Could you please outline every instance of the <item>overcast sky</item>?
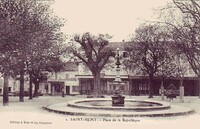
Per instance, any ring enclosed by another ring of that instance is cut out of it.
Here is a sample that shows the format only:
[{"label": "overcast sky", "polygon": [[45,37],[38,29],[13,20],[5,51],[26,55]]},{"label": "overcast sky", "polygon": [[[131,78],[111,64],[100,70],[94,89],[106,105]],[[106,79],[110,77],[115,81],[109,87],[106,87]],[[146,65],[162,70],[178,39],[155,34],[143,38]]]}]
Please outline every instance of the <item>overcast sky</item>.
[{"label": "overcast sky", "polygon": [[127,41],[130,37],[129,34],[134,33],[135,27],[136,29],[143,20],[153,20],[154,13],[153,8],[157,8],[162,6],[171,1],[172,0],[55,0],[55,4],[54,2],[53,6],[56,14],[68,20],[67,21],[63,29],[63,31],[67,34],[90,32],[94,34],[103,33],[107,33],[114,36],[112,41],[122,41],[123,39]]}]

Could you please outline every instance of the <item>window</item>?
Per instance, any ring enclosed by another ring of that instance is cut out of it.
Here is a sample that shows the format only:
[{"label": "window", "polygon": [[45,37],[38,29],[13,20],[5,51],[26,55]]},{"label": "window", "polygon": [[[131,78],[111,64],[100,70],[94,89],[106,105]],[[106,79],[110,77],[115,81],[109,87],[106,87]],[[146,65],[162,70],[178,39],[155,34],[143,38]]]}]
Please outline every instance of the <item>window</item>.
[{"label": "window", "polygon": [[123,54],[124,59],[125,58],[128,57],[128,52],[124,51]]},{"label": "window", "polygon": [[72,91],[75,92],[79,92],[79,86],[72,86]]},{"label": "window", "polygon": [[9,94],[11,91],[11,87],[9,87]]},{"label": "window", "polygon": [[2,93],[2,89],[0,89],[0,93]]},{"label": "window", "polygon": [[66,74],[66,79],[69,79],[69,74]]}]

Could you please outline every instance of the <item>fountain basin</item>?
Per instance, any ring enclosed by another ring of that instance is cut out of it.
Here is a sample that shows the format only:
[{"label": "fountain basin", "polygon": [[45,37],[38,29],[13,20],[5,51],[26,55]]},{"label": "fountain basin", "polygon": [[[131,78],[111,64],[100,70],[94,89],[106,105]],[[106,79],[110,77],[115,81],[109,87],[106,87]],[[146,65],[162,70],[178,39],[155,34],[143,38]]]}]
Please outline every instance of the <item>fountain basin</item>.
[{"label": "fountain basin", "polygon": [[87,116],[116,117],[161,117],[166,116],[164,117],[173,116],[188,115],[196,112],[193,110],[186,107],[185,107],[168,104],[170,103],[157,101],[147,100],[141,100],[125,99],[125,104],[122,108],[122,106],[112,106],[112,102],[111,98],[103,98],[105,99],[100,98],[96,99],[92,98],[93,99],[86,99],[74,100],[67,103],[59,103],[45,106],[44,109],[50,112],[54,112],[60,114],[70,115],[77,116]]},{"label": "fountain basin", "polygon": [[168,109],[170,108],[170,104],[166,102],[151,101],[147,100],[143,100],[125,99],[125,103],[123,106],[119,105],[112,106],[112,99],[108,98],[93,98],[91,99],[85,99],[69,101],[67,104],[67,106],[75,108],[87,109],[91,109],[108,110],[112,110],[127,111],[125,110],[132,111],[144,111],[161,110]]}]

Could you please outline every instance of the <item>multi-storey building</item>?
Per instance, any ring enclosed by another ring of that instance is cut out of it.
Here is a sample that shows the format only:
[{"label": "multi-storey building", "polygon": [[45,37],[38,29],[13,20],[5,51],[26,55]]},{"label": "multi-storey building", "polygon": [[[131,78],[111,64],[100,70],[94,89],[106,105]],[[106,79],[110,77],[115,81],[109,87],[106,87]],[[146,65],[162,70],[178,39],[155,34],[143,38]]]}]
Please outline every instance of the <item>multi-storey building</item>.
[{"label": "multi-storey building", "polygon": [[[178,90],[181,84],[180,81],[183,81],[184,91],[185,95],[190,96],[195,96],[199,95],[199,87],[198,78],[197,78],[187,62],[184,62],[181,57],[180,59],[177,59],[178,62],[179,60],[180,66],[181,64],[180,69],[184,69],[182,75],[175,77],[168,77],[163,80],[163,78],[155,77],[154,81],[153,82],[153,94],[155,95],[159,95],[160,93],[161,84],[163,84],[164,88],[168,88],[172,83]],[[126,84],[121,85],[121,90],[122,94],[131,95],[147,95],[149,92],[148,77],[146,76],[140,75],[133,71],[130,72],[122,63],[120,71],[122,81]],[[116,68],[115,64],[116,60],[114,58],[112,62],[112,63],[105,66],[101,73],[101,93],[104,94],[113,94],[115,91],[117,87],[112,83],[116,76]],[[88,71],[87,72],[76,75],[76,77],[79,81],[79,86],[80,94],[91,94],[93,91],[94,87],[93,78],[92,74]],[[125,53],[123,46],[124,46],[128,45],[125,43],[118,42],[116,43],[111,43],[111,47],[115,48],[115,49],[119,48],[120,50],[121,55],[124,55]],[[123,59],[121,59],[121,62],[123,62]]]},{"label": "multi-storey building", "polygon": [[59,95],[64,94],[68,95],[70,94],[72,95],[79,94],[79,82],[76,77],[81,71],[81,70],[77,64],[73,62],[67,62],[65,67],[62,71],[55,73],[50,73],[48,78],[46,86],[47,94],[54,95]]},{"label": "multi-storey building", "polygon": [[[80,71],[78,67],[79,66],[72,62],[67,62],[65,67],[62,71],[58,72],[57,73],[53,72],[52,73],[48,72],[48,78],[47,80],[40,83],[38,92],[44,95],[60,95],[63,93],[67,95],[72,94],[79,94],[79,90],[78,85],[79,87],[79,82],[76,78],[75,75],[79,74]],[[14,78],[10,77],[9,80],[9,91],[10,95],[18,95],[19,93],[20,85],[19,78]],[[27,94],[29,91],[29,77],[27,76],[25,76],[24,90]],[[4,83],[3,81],[3,77],[1,77],[0,80],[0,95],[4,94],[3,93],[3,87]],[[33,94],[35,89],[34,84],[33,85]]]},{"label": "multi-storey building", "polygon": [[[9,94],[13,94],[14,93],[18,94],[19,92],[20,84],[19,79],[11,77],[10,77],[8,82],[9,86],[9,88],[8,86]],[[25,78],[25,84],[23,85],[25,85],[24,89],[25,91],[29,91],[29,79],[26,75]],[[3,93],[3,87],[4,83],[3,78],[2,76],[0,79],[0,95],[4,94]]]}]

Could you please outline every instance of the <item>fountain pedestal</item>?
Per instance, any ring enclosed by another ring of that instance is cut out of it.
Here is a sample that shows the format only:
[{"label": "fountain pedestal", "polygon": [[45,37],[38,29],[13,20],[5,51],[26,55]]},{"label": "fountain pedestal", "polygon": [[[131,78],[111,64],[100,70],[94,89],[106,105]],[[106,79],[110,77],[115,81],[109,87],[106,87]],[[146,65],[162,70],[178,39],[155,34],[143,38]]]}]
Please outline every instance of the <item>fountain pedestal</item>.
[{"label": "fountain pedestal", "polygon": [[[120,57],[119,48],[117,48],[116,57],[116,64],[115,62],[116,66],[116,77],[114,81],[112,82],[115,87],[116,87],[115,90],[117,89],[118,90],[120,91],[120,87],[124,84],[123,83],[120,77],[120,65],[121,65],[120,61]],[[125,97],[120,94],[121,93],[116,91],[114,95],[112,97],[111,95],[112,101],[112,105],[115,106],[124,106],[124,101]]]},{"label": "fountain pedestal", "polygon": [[116,93],[111,97],[112,99],[112,105],[115,106],[124,106],[124,102],[125,96],[121,96],[123,95]]}]

